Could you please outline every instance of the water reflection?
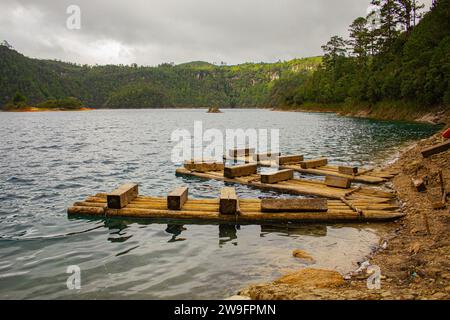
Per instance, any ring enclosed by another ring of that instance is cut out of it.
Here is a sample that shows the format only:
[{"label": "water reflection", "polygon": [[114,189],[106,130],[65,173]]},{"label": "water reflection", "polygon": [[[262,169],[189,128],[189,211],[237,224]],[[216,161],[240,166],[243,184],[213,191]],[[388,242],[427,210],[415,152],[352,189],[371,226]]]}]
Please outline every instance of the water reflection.
[{"label": "water reflection", "polygon": [[178,237],[183,231],[188,230],[183,226],[185,225],[172,224],[168,224],[166,230],[165,228],[165,232],[172,234],[172,236],[170,240],[167,242],[171,243],[170,242],[184,241],[187,239],[183,238],[178,238]]},{"label": "water reflection", "polygon": [[[241,225],[237,225],[232,223],[214,223],[189,221],[189,222],[175,220],[171,221],[167,219],[132,219],[122,220],[119,218],[107,218],[105,219],[96,219],[103,222],[104,227],[110,230],[108,241],[115,243],[125,242],[133,237],[133,235],[128,235],[127,230],[129,226],[135,224],[143,226],[159,226],[166,225],[163,231],[171,236],[167,241],[168,243],[179,242],[188,240],[188,238],[179,236],[184,232],[195,226],[207,225],[210,226],[217,226],[218,230],[219,248],[229,243],[235,246],[238,246],[238,233],[241,229]],[[260,230],[259,237],[264,238],[269,235],[274,234],[278,236],[291,238],[300,236],[319,237],[327,237],[328,226],[324,224],[313,224],[275,223],[273,224],[265,224],[259,225]],[[91,217],[87,218],[83,217],[71,217],[70,220],[95,220]],[[351,225],[352,228],[359,229],[359,226]],[[339,226],[333,226],[339,228]]]}]

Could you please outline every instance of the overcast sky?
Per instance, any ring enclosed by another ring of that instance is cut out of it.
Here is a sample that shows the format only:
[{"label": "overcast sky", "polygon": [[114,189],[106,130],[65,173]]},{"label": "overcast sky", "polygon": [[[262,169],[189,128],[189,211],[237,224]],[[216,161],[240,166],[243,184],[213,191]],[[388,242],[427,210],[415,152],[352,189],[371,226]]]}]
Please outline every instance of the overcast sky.
[{"label": "overcast sky", "polygon": [[[270,62],[317,55],[321,54],[321,46],[334,34],[347,36],[348,25],[357,17],[366,15],[370,0],[144,0],[7,0],[0,0],[0,40],[6,39],[16,50],[30,57],[56,59],[85,64],[124,64],[155,65],[164,62],[180,63],[197,60],[219,63],[223,61],[229,64],[248,62]],[[68,5],[78,5],[81,10],[81,30],[71,30],[67,28],[66,21],[70,15],[66,13]],[[428,7],[432,0],[424,0]]]}]

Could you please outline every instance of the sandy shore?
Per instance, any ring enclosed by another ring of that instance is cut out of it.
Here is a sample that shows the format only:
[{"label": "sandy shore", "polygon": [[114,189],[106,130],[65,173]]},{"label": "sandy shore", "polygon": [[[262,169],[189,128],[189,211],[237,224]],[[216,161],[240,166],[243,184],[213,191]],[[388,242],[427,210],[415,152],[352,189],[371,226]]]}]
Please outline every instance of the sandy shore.
[{"label": "sandy shore", "polygon": [[[305,269],[284,276],[273,282],[251,286],[239,293],[256,300],[290,299],[331,299],[335,300],[362,299],[437,299],[441,300],[450,298],[450,239],[448,229],[450,225],[450,204],[448,198],[446,207],[438,210],[433,209],[433,204],[441,198],[441,190],[438,172],[442,170],[446,190],[450,192],[450,150],[424,160],[419,150],[443,141],[440,133],[418,142],[402,151],[398,160],[388,167],[399,172],[392,182],[393,189],[397,192],[399,200],[403,203],[403,210],[408,214],[403,219],[391,224],[390,229],[376,251],[363,264],[360,269],[349,275],[343,276],[334,271],[325,270]],[[380,289],[368,289],[368,281],[370,270],[379,267],[381,274]],[[412,179],[423,178],[427,183],[425,192],[418,192],[412,183]]]}]

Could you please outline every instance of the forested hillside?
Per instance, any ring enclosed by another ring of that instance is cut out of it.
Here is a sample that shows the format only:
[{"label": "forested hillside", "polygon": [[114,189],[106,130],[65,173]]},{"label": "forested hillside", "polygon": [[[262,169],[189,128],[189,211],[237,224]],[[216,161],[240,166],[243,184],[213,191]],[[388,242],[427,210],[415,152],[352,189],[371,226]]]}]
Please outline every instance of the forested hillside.
[{"label": "forested hillside", "polygon": [[3,105],[8,102],[19,92],[27,98],[29,103],[36,104],[45,100],[72,97],[78,98],[88,106],[116,108],[177,107],[207,107],[211,106],[228,107],[258,107],[267,105],[269,94],[274,82],[281,77],[286,77],[296,74],[307,74],[316,69],[321,62],[321,58],[309,58],[269,64],[263,63],[251,63],[232,66],[218,66],[203,62],[192,62],[179,65],[163,64],[156,67],[124,66],[98,66],[78,65],[56,61],[31,59],[26,57],[4,44],[0,46],[0,104]]},{"label": "forested hillside", "polygon": [[330,41],[322,47],[324,52],[323,65],[310,75],[292,75],[279,81],[274,85],[270,98],[272,106],[294,108],[317,108],[358,111],[364,109],[374,113],[383,113],[401,117],[411,111],[424,110],[435,107],[446,108],[450,107],[450,0],[436,0],[428,13],[423,12],[423,7],[416,0],[372,0],[373,12],[366,17],[358,17],[349,27],[349,40],[339,36],[332,37]]}]

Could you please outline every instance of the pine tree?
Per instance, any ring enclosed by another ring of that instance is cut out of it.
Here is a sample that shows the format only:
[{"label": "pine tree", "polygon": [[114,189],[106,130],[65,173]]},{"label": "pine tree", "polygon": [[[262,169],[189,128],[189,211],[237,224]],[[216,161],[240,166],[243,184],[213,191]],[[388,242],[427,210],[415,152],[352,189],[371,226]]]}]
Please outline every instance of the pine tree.
[{"label": "pine tree", "polygon": [[364,61],[366,57],[370,54],[369,50],[370,44],[370,39],[369,30],[367,24],[367,19],[363,17],[359,17],[353,21],[349,28],[350,35],[350,39],[349,43],[352,48],[352,52],[360,61]]}]

